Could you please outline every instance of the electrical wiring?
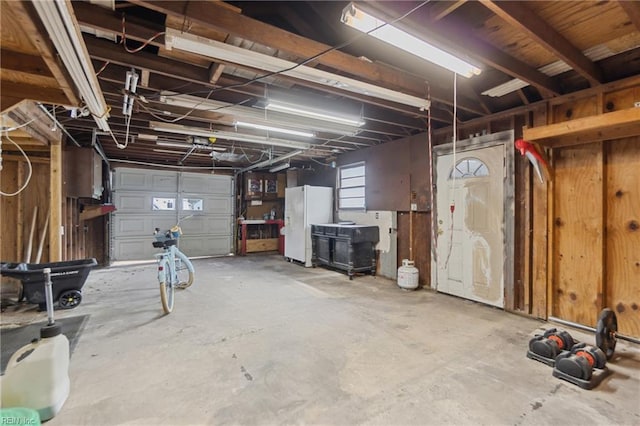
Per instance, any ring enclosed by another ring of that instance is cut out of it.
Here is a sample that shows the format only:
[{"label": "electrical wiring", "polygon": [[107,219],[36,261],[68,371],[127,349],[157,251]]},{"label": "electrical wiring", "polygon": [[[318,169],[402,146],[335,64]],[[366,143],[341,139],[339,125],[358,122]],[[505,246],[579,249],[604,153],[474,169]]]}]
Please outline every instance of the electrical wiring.
[{"label": "electrical wiring", "polygon": [[33,118],[27,122],[22,124],[21,125],[9,128],[0,128],[0,132],[10,132],[23,128],[27,126],[36,120],[36,117]]},{"label": "electrical wiring", "polygon": [[98,77],[106,68],[110,63],[110,61],[106,61],[103,66],[102,66],[98,72],[96,72],[96,77]]},{"label": "electrical wiring", "polygon": [[121,43],[126,51],[129,53],[136,53],[140,51],[146,47],[150,43],[158,37],[166,33],[163,31],[157,33],[143,43],[142,45],[135,49],[129,49],[126,44],[126,31],[125,20],[125,16],[123,13],[122,18],[122,24]]},{"label": "electrical wiring", "polygon": [[25,183],[16,191],[12,193],[6,193],[0,190],[0,195],[10,197],[15,196],[21,193],[28,185],[31,179],[32,175],[32,166],[31,162],[29,158],[21,147],[15,142],[5,133],[3,137],[10,141],[22,154],[25,158],[28,166],[28,174]]}]

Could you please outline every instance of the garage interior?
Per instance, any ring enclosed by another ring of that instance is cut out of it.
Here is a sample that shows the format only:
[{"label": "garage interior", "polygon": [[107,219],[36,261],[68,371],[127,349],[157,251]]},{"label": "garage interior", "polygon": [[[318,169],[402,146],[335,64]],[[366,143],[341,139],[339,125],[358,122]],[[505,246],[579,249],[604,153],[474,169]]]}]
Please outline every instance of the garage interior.
[{"label": "garage interior", "polygon": [[[531,2],[457,1],[391,2],[58,0],[49,2],[1,1],[0,259],[4,263],[44,264],[96,258],[76,307],[54,311],[58,322],[72,324],[69,398],[50,424],[499,424],[568,423],[629,424],[638,423],[640,308],[640,3],[631,1]],[[525,357],[531,338],[552,327],[569,330],[574,339],[592,344],[602,309],[616,313],[618,343],[607,365],[610,375],[591,391],[552,376],[550,367]],[[164,316],[158,295],[153,228],[167,229],[181,221],[180,249],[194,259],[196,284],[176,293],[176,310]],[[47,317],[37,304],[20,301],[20,282],[2,275],[3,370],[8,349],[29,343],[8,340],[11,331],[38,327]],[[425,41],[469,64],[470,69],[454,71],[405,51]],[[317,187],[330,188],[326,219],[311,219],[298,233],[297,210],[317,215],[319,195],[303,198]],[[362,242],[342,239],[355,226],[375,229],[375,238]],[[415,38],[394,45],[376,38],[392,27]],[[404,274],[409,266],[417,289],[407,292]],[[376,17],[373,27],[356,30],[366,16]]]}]

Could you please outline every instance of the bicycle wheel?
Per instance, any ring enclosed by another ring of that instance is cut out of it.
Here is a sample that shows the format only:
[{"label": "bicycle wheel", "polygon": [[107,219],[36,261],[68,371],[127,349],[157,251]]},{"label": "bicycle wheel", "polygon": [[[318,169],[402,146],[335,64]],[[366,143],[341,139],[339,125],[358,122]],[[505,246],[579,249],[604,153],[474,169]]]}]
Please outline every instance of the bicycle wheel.
[{"label": "bicycle wheel", "polygon": [[177,254],[176,259],[176,270],[178,278],[178,282],[177,287],[181,289],[185,289],[192,285],[194,278],[194,272],[192,268],[189,268],[187,264]]},{"label": "bicycle wheel", "polygon": [[164,280],[160,282],[160,293],[162,305],[163,309],[166,314],[171,313],[174,303],[174,296],[175,286],[172,279],[173,272],[171,268],[170,263],[167,259],[163,259],[160,263],[160,267],[162,267],[164,272]]}]

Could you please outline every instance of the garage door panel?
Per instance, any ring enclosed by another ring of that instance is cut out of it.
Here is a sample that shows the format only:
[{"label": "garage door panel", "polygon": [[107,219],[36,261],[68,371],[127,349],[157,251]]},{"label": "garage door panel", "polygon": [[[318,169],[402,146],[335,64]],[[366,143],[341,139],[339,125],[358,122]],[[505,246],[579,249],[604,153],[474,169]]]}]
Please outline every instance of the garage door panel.
[{"label": "garage door panel", "polygon": [[182,178],[180,188],[182,192],[187,193],[225,194],[230,193],[230,181],[228,177],[221,176],[201,175],[183,175]]},{"label": "garage door panel", "polygon": [[[114,175],[114,201],[117,211],[111,215],[111,226],[112,260],[134,260],[153,259],[153,253],[158,251],[152,247],[154,229],[158,228],[163,231],[171,228],[181,218],[192,215],[180,223],[183,231],[180,245],[188,256],[223,255],[233,251],[233,212],[234,206],[233,179],[229,176],[199,174],[195,173],[143,170],[116,167]],[[179,192],[178,187],[189,190]],[[154,198],[157,205],[154,211]]]},{"label": "garage door panel", "polygon": [[180,225],[184,235],[213,234],[223,234],[230,235],[232,229],[231,222],[231,217],[227,216],[195,216],[183,221]]},{"label": "garage door panel", "polygon": [[229,254],[229,246],[231,243],[231,238],[228,236],[214,236],[210,235],[202,236],[189,236],[185,235],[180,240],[180,250],[184,252],[188,257],[225,255]]},{"label": "garage door panel", "polygon": [[118,168],[114,180],[114,190],[148,190],[174,192],[178,190],[178,178],[175,172],[128,169]]},{"label": "garage door panel", "polygon": [[114,247],[114,256],[116,260],[146,260],[144,259],[153,260],[154,258],[153,253],[157,253],[157,249],[152,246],[152,240],[142,240],[138,238],[133,238],[131,239],[119,240],[117,244]]}]

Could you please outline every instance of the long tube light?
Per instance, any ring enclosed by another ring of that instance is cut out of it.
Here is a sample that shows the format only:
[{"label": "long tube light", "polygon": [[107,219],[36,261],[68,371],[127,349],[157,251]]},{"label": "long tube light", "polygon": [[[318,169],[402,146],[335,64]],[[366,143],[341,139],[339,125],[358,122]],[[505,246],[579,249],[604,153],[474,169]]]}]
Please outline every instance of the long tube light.
[{"label": "long tube light", "polygon": [[289,104],[281,101],[269,100],[265,107],[266,109],[291,114],[298,115],[314,119],[324,120],[349,126],[360,127],[366,123],[360,117],[350,117],[338,115],[334,115],[326,112],[319,111],[298,105]]},{"label": "long tube light", "polygon": [[239,171],[241,173],[258,168],[266,167],[278,162],[291,158],[304,152],[301,150],[296,150],[283,155],[276,158],[268,159],[258,163],[253,164]]},{"label": "long tube light", "polygon": [[315,136],[314,133],[294,130],[274,126],[264,125],[259,124],[240,121],[237,121],[235,126],[251,128],[261,130],[269,131],[297,136],[310,138]]},{"label": "long tube light", "polygon": [[273,173],[281,171],[289,168],[290,166],[290,162],[286,162],[273,167],[269,169],[269,172]]},{"label": "long tube light", "polygon": [[282,139],[265,137],[257,135],[244,134],[199,128],[185,126],[167,123],[153,122],[149,123],[150,128],[156,131],[185,135],[201,136],[209,138],[212,137],[227,140],[233,140],[243,142],[276,146],[305,150],[311,148],[311,144],[303,142],[293,141]]},{"label": "long tube light", "polygon": [[107,121],[108,109],[91,63],[88,59],[88,54],[75,20],[69,8],[69,2],[64,0],[46,1],[40,1],[34,0],[32,3],[60,56],[67,70],[72,78],[98,126],[103,131],[110,131]]},{"label": "long tube light", "polygon": [[283,126],[300,129],[310,129],[319,132],[349,136],[357,134],[360,130],[356,125],[341,123],[333,120],[333,117],[328,116],[324,119],[319,117],[313,117],[299,113],[302,117],[292,117],[290,111],[274,111],[265,116],[265,111],[255,108],[242,106],[203,98],[189,95],[180,95],[174,92],[162,91],[160,98],[160,102],[168,105],[177,106],[184,108],[201,110],[206,111],[220,111],[220,114],[227,114],[234,117],[239,120],[264,125]]},{"label": "long tube light", "polygon": [[350,3],[343,11],[341,18],[341,22],[357,30],[372,36],[393,46],[401,49],[421,58],[459,74],[468,78],[480,74],[481,70],[477,67],[440,49],[377,18],[365,12],[353,3]]},{"label": "long tube light", "polygon": [[334,87],[342,90],[415,107],[424,110],[429,108],[430,104],[428,100],[353,79],[289,61],[198,36],[181,32],[167,27],[165,35],[165,46],[169,50],[174,48],[208,57],[215,60],[220,60],[257,69],[273,72],[326,86]]},{"label": "long tube light", "polygon": [[216,151],[226,151],[226,148],[222,147],[218,147],[202,145],[197,145],[184,143],[165,141],[160,140],[155,142],[156,146],[170,147],[186,149],[194,146],[198,149],[202,149]]}]

